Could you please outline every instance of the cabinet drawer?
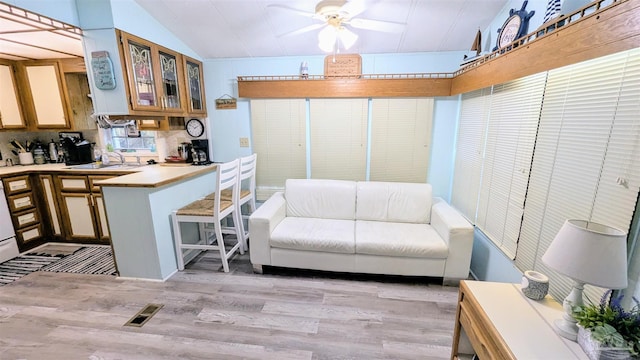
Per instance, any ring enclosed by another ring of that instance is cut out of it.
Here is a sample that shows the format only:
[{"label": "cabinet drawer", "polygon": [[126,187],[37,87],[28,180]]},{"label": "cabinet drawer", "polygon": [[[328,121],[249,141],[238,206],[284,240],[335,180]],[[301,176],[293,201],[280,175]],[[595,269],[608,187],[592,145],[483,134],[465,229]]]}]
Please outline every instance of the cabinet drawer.
[{"label": "cabinet drawer", "polygon": [[10,178],[4,180],[5,188],[5,194],[10,195],[30,191],[31,191],[31,185],[28,174],[23,176],[19,176]]},{"label": "cabinet drawer", "polygon": [[40,221],[37,210],[35,208],[25,212],[17,214],[13,216],[16,228],[23,228],[39,223]]},{"label": "cabinet drawer", "polygon": [[8,199],[9,207],[12,213],[13,213],[29,209],[34,207],[34,203],[32,193],[24,193],[26,194],[21,194],[9,196]]},{"label": "cabinet drawer", "polygon": [[466,333],[474,349],[477,353],[480,359],[506,359],[495,343],[491,340],[494,336],[500,336],[496,333],[482,321],[478,309],[473,306],[473,304],[466,299],[460,302],[460,322]]},{"label": "cabinet drawer", "polygon": [[87,176],[57,176],[59,185],[61,191],[70,192],[89,192],[90,190],[88,181]]},{"label": "cabinet drawer", "polygon": [[26,243],[40,239],[42,236],[42,231],[41,224],[37,224],[30,227],[16,230],[16,234],[19,242]]}]

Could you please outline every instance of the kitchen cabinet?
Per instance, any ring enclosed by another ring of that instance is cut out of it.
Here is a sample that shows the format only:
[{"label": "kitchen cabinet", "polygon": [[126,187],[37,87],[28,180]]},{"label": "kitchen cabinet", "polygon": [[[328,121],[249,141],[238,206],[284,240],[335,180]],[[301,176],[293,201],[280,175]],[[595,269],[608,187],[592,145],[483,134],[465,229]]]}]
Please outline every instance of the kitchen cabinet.
[{"label": "kitchen cabinet", "polygon": [[37,205],[37,198],[29,175],[19,175],[2,179],[4,184],[5,192],[13,224],[15,230],[18,247],[20,251],[25,251],[41,244],[45,239],[42,226],[40,214]]},{"label": "kitchen cabinet", "polygon": [[15,68],[11,63],[0,60],[0,87],[2,90],[0,93],[0,129],[19,129],[27,127],[23,115],[21,105],[17,89],[18,89],[15,74]]},{"label": "kitchen cabinet", "polygon": [[31,95],[23,98],[27,104],[29,110],[36,129],[64,129],[70,127],[68,104],[66,94],[67,90],[58,61],[47,61],[39,60],[37,61],[26,61],[20,62],[23,67],[27,85],[26,89],[26,93]]},{"label": "kitchen cabinet", "polygon": [[206,117],[207,112],[205,99],[203,69],[201,62],[186,56],[183,56],[184,62],[184,69],[187,81],[188,113],[189,116],[198,117]]},{"label": "kitchen cabinet", "polygon": [[109,244],[109,234],[107,221],[104,209],[104,205],[99,187],[93,185],[93,181],[111,178],[117,175],[56,175],[56,185],[59,191],[60,206],[62,215],[61,217],[65,228],[65,239],[68,241],[93,242]]},{"label": "kitchen cabinet", "polygon": [[136,36],[120,31],[120,37],[124,71],[128,83],[130,106],[133,111],[154,112],[161,112],[167,114],[185,114],[184,97],[184,73],[182,67],[182,55]]},{"label": "kitchen cabinet", "polygon": [[58,240],[63,240],[62,225],[61,227],[62,222],[60,216],[60,207],[57,198],[56,190],[54,184],[53,176],[41,174],[38,177],[42,191],[42,197],[44,201],[44,209],[41,210],[48,215],[48,223],[43,222],[43,230],[47,233],[53,236]]}]

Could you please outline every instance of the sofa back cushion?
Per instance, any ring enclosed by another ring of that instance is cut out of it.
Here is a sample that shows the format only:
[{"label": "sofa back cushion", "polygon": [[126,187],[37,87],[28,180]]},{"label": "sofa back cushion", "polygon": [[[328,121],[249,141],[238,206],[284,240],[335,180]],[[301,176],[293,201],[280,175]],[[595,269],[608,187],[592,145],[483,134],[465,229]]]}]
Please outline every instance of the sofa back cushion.
[{"label": "sofa back cushion", "polygon": [[287,216],[333,219],[355,220],[356,195],[356,181],[312,179],[287,179],[285,186],[285,197],[287,204]]},{"label": "sofa back cushion", "polygon": [[430,218],[432,202],[432,189],[430,184],[422,183],[370,182],[361,182],[357,182],[357,199],[356,220],[362,220],[381,221],[407,223],[430,223]]}]

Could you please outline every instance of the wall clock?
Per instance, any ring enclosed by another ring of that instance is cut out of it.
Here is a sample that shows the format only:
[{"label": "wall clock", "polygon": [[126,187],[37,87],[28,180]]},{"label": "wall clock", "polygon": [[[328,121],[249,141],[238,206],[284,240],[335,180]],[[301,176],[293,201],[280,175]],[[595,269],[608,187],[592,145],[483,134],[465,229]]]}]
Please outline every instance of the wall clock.
[{"label": "wall clock", "polygon": [[204,131],[204,124],[198,119],[195,118],[188,120],[186,124],[185,125],[186,130],[189,135],[193,137],[199,137],[203,135]]},{"label": "wall clock", "polygon": [[530,18],[535,14],[535,11],[527,12],[525,9],[528,3],[528,0],[523,2],[523,4],[520,10],[511,9],[508,17],[501,28],[498,31],[496,46],[493,50],[493,52],[506,46],[525,35],[526,35]]}]

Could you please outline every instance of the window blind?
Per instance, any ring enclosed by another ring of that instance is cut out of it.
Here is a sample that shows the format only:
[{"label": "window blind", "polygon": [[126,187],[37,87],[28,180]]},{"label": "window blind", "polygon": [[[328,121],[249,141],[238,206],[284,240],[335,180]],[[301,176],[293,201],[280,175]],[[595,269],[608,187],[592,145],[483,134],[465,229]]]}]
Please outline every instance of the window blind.
[{"label": "window blind", "polygon": [[429,162],[430,147],[433,117],[433,98],[392,98],[387,99],[372,99],[370,167],[369,180],[376,181],[426,182]]},{"label": "window blind", "polygon": [[[562,68],[549,71],[548,78],[540,120],[516,261],[516,265],[522,270],[534,269],[547,274],[551,279],[551,293],[559,300],[567,296],[571,286],[571,280],[546,267],[540,259],[566,219],[574,218],[601,222],[607,225],[617,225],[626,231],[629,226],[638,191],[637,171],[630,170],[633,166],[637,168],[638,146],[638,82],[638,56],[628,52],[617,54]],[[603,290],[587,286],[585,291],[590,300],[597,301]],[[611,182],[619,177],[626,177],[630,189],[622,190]],[[625,115],[635,111],[636,116]]]},{"label": "window blind", "polygon": [[366,174],[368,99],[310,99],[310,130],[311,178],[351,180],[365,180]]},{"label": "window blind", "polygon": [[487,119],[489,114],[490,96],[490,87],[463,94],[462,97],[457,139],[451,202],[471,223],[475,224],[478,195],[481,175],[483,150]]},{"label": "window blind", "polygon": [[546,78],[546,73],[540,73],[493,87],[486,133],[486,143],[478,201],[476,225],[511,259],[515,258],[522,217],[527,186]]},{"label": "window blind", "polygon": [[266,199],[276,191],[283,189],[286,178],[306,178],[306,103],[304,99],[270,99],[266,100],[254,98],[251,102],[251,116],[253,149],[258,155],[258,161],[256,171],[256,197],[261,200]]}]

